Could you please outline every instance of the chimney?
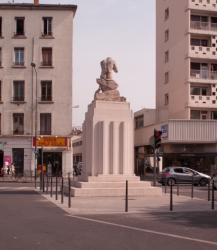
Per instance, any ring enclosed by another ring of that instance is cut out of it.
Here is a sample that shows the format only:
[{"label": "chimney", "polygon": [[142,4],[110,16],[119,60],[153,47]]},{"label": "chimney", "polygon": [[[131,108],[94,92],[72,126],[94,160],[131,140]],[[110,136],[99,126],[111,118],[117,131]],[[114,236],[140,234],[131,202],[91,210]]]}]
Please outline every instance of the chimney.
[{"label": "chimney", "polygon": [[34,5],[39,5],[39,0],[34,0]]}]

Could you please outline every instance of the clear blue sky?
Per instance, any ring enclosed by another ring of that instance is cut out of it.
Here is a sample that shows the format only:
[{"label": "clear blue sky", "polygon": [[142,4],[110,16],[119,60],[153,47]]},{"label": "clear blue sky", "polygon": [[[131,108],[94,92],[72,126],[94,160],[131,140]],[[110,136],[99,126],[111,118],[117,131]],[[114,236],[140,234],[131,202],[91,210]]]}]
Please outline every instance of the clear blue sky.
[{"label": "clear blue sky", "polygon": [[[109,56],[116,60],[119,69],[119,73],[114,75],[114,79],[118,82],[121,95],[126,97],[131,104],[132,111],[136,111],[142,108],[153,108],[155,105],[155,0],[56,0],[40,0],[40,3],[76,4],[78,7],[74,22],[74,75],[73,79],[74,85],[74,92],[73,105],[79,105],[79,109],[73,109],[74,118],[73,125],[78,126],[82,124],[86,110],[87,112],[87,106],[93,99],[94,92],[97,88],[96,79],[100,74],[100,67],[99,62],[103,59]],[[15,4],[25,2],[31,3],[34,0],[15,0]],[[0,2],[8,2],[8,0],[0,0]]]}]

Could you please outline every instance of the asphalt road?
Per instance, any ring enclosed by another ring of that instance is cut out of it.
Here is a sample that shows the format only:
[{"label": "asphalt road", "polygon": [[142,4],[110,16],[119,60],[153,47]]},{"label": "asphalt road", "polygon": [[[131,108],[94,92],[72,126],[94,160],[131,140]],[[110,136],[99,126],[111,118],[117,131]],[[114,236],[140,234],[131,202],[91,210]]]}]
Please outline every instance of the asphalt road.
[{"label": "asphalt road", "polygon": [[76,216],[68,214],[45,199],[26,184],[0,183],[0,250],[57,250],[144,250],[182,250],[202,250],[217,249],[217,211],[191,212],[174,212],[135,214],[94,215]]}]

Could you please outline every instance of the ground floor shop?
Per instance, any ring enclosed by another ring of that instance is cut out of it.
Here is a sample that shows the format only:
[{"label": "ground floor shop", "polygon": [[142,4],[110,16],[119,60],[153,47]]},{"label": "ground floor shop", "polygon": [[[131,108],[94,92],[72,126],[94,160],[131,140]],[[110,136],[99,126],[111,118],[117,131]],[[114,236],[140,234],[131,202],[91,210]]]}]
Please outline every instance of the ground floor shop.
[{"label": "ground floor shop", "polygon": [[[217,171],[217,144],[178,144],[168,143],[161,146],[156,162],[157,171],[162,171],[160,170],[168,166],[185,166],[207,174],[211,175]],[[142,176],[153,172],[154,161],[153,148],[149,145],[146,145],[135,147],[135,174]]]},{"label": "ground floor shop", "polygon": [[33,176],[37,173],[37,169],[42,169],[43,165],[46,172],[49,165],[50,172],[54,175],[67,175],[68,172],[72,173],[72,152],[69,143],[70,139],[66,137],[48,137],[38,138],[37,146],[35,146],[35,140],[31,137],[16,137],[4,138],[2,137],[0,141],[0,173],[2,173],[2,170],[8,169],[12,167],[12,164],[15,168],[15,172],[17,176]]}]

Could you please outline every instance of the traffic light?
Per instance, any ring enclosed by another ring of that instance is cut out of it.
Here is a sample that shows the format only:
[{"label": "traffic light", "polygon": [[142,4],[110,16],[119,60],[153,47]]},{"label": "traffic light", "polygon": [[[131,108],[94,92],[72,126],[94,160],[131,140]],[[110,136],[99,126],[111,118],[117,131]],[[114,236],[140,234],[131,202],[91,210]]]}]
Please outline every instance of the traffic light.
[{"label": "traffic light", "polygon": [[161,145],[161,139],[162,131],[154,129],[154,142],[155,148],[159,148]]}]

